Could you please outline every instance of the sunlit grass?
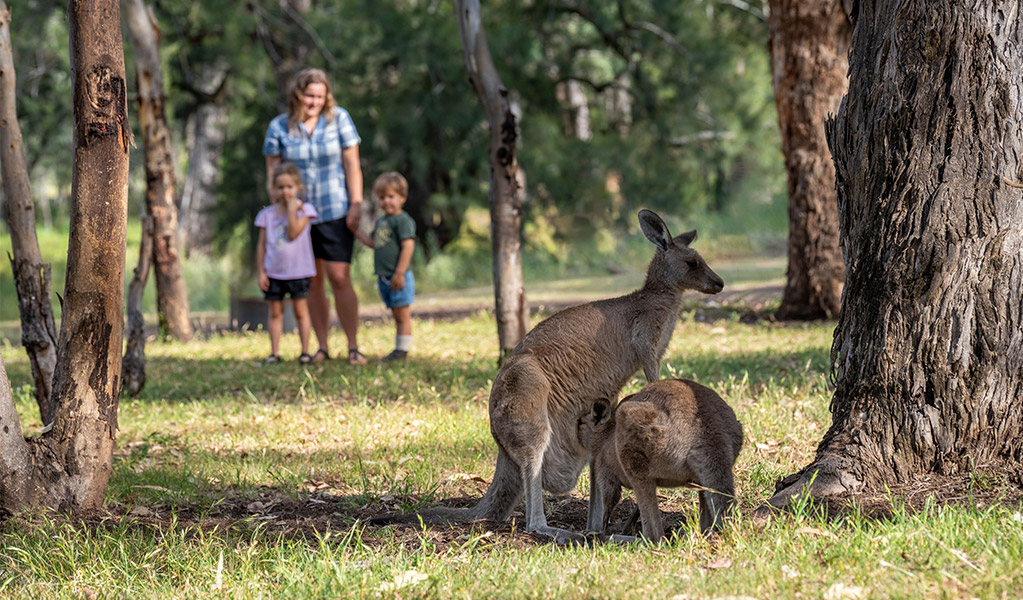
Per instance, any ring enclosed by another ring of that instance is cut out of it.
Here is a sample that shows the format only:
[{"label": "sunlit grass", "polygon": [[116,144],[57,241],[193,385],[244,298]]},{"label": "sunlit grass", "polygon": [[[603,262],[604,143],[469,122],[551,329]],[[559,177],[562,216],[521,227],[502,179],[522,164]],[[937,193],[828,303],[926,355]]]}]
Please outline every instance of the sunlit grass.
[{"label": "sunlit grass", "polygon": [[[487,402],[497,351],[495,324],[486,313],[454,321],[416,321],[412,358],[406,367],[350,367],[337,359],[312,368],[297,365],[297,336],[284,336],[282,365],[261,366],[269,344],[263,332],[223,335],[184,344],[151,342],[147,347],[149,382],[140,397],[120,401],[117,457],[106,501],[111,514],[104,523],[78,524],[46,514],[6,521],[0,534],[0,598],[261,598],[364,597],[509,598],[713,598],[731,596],[762,598],[1014,598],[1023,587],[1023,519],[1019,506],[928,506],[922,511],[907,510],[894,498],[889,516],[882,520],[854,511],[836,519],[807,504],[760,527],[747,519],[734,520],[713,544],[686,530],[655,548],[604,546],[576,549],[509,543],[503,534],[481,530],[451,539],[430,528],[411,538],[390,527],[366,527],[350,517],[351,511],[386,498],[396,507],[410,498],[428,502],[455,496],[477,497],[493,473],[496,450],[488,429]],[[832,325],[743,324],[732,317],[704,324],[695,308],[683,316],[665,358],[662,375],[688,377],[713,387],[733,406],[745,429],[745,444],[736,466],[738,503],[746,515],[772,493],[775,479],[808,464],[829,421],[828,358]],[[277,526],[271,512],[252,509],[231,518],[222,507],[267,501],[290,498],[299,506],[327,502],[337,512],[298,528]],[[27,360],[21,347],[0,345],[28,434],[38,431]],[[360,346],[371,357],[389,352],[394,333],[390,322],[375,322],[360,328]],[[695,496],[688,490],[662,490],[662,501],[695,516]],[[630,380],[622,394],[640,389],[642,376]],[[589,488],[585,474],[574,496],[583,497]],[[332,348],[343,348],[343,336],[333,334]]]}]

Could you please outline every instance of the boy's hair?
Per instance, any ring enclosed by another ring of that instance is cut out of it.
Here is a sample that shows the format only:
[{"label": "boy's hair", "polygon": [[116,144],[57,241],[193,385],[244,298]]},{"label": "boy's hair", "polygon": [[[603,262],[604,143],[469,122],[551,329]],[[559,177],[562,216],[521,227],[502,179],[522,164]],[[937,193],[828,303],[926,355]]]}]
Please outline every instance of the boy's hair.
[{"label": "boy's hair", "polygon": [[298,189],[298,198],[304,201],[305,189],[301,171],[296,164],[289,162],[282,162],[275,167],[272,174],[271,185],[275,184],[277,178],[282,175],[286,175],[290,176],[296,181]]},{"label": "boy's hair", "polygon": [[288,93],[289,107],[289,129],[295,127],[304,116],[303,94],[310,84],[318,83],[326,85],[326,99],[320,114],[330,118],[337,104],[332,94],[332,86],[326,74],[323,70],[315,68],[305,68],[296,73],[290,82]]},{"label": "boy's hair", "polygon": [[407,198],[408,192],[408,182],[399,172],[391,171],[382,174],[376,178],[373,188],[373,194],[379,197],[388,191],[392,191],[404,198]]}]

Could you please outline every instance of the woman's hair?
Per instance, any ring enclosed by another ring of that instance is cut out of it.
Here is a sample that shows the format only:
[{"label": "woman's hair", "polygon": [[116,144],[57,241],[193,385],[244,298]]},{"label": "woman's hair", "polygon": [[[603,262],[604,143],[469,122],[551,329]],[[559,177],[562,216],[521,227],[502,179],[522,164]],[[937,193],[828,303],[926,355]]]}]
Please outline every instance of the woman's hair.
[{"label": "woman's hair", "polygon": [[282,162],[276,166],[272,174],[272,184],[275,184],[278,177],[286,175],[291,177],[295,181],[298,188],[298,195],[299,199],[304,201],[305,191],[301,170],[296,164],[289,162]]},{"label": "woman's hair", "polygon": [[329,118],[333,114],[336,102],[332,94],[332,87],[326,74],[323,70],[316,68],[307,68],[301,70],[293,76],[290,83],[288,96],[289,102],[289,129],[295,127],[304,116],[303,94],[308,86],[315,83],[325,84],[326,89],[325,103],[321,113]]},{"label": "woman's hair", "polygon": [[408,192],[408,184],[406,179],[398,172],[390,171],[392,172],[386,172],[377,177],[373,186],[373,194],[379,197],[389,190],[395,192],[403,198],[407,198]]}]

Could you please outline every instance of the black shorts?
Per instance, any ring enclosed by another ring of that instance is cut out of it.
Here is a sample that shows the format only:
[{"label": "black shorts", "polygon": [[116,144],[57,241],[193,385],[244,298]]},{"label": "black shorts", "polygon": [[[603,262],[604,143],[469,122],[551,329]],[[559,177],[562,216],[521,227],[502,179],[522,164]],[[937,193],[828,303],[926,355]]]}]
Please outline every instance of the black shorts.
[{"label": "black shorts", "polygon": [[315,258],[333,262],[351,263],[355,238],[354,233],[348,228],[345,218],[334,220],[311,225],[311,241]]},{"label": "black shorts", "polygon": [[308,298],[311,278],[306,278],[288,280],[284,280],[269,278],[269,287],[264,293],[264,299],[272,301],[283,301],[289,294],[292,299],[301,299]]}]

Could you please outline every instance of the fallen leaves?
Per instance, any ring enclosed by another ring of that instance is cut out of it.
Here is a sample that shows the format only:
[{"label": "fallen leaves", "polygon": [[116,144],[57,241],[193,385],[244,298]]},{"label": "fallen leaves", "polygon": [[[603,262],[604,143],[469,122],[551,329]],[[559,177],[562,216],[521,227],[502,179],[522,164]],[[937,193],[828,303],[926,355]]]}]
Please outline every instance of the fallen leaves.
[{"label": "fallen leaves", "polygon": [[380,585],[379,590],[384,592],[397,590],[406,587],[412,586],[426,580],[430,577],[423,573],[413,570],[408,570],[395,575],[393,581],[389,582],[385,582]]}]

